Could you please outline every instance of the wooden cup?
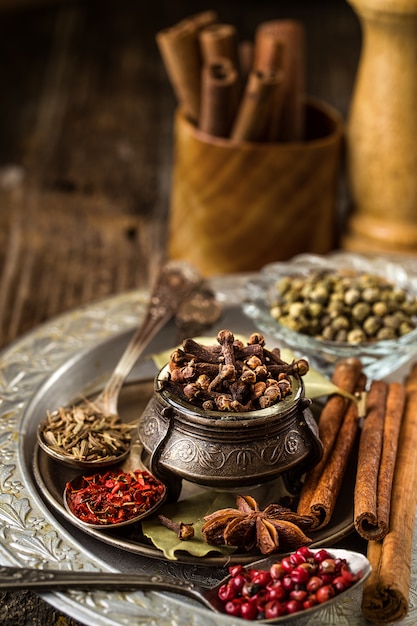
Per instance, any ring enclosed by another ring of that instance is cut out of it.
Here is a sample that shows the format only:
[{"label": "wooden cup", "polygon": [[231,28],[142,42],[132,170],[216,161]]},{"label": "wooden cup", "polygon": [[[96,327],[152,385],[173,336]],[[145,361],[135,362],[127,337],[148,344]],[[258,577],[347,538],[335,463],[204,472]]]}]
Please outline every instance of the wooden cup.
[{"label": "wooden cup", "polygon": [[316,100],[309,100],[306,106],[306,138],[303,142],[283,143],[234,142],[202,133],[177,110],[175,121],[174,161],[168,241],[168,253],[171,258],[187,260],[192,263],[206,276],[233,272],[256,271],[269,262],[286,260],[299,253],[307,252],[323,254],[335,248],[337,229],[337,193],[343,131],[342,117],[329,106]]}]

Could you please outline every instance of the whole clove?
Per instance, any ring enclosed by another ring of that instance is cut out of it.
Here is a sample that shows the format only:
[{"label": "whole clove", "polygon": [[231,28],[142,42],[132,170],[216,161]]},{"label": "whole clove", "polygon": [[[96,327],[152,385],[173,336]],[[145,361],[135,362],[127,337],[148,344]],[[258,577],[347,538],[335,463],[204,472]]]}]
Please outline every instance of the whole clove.
[{"label": "whole clove", "polygon": [[158,515],[159,519],[163,526],[173,531],[177,534],[178,539],[183,541],[192,539],[194,536],[194,532],[193,523],[176,522],[170,519],[163,515]]}]

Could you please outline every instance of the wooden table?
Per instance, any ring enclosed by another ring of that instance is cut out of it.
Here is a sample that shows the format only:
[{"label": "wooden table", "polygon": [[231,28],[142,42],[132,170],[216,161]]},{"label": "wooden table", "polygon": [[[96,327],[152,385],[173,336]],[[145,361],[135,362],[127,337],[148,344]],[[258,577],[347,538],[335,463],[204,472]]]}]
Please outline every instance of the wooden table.
[{"label": "wooden table", "polygon": [[[313,4],[308,0],[294,2],[246,1],[211,2],[210,6],[185,0],[145,3],[134,0],[80,0],[56,2],[0,2],[0,280],[0,347],[4,348],[20,335],[57,314],[115,293],[147,286],[165,249],[171,171],[172,123],[175,101],[154,40],[155,32],[199,10],[210,8],[218,11],[221,21],[235,24],[242,39],[253,39],[254,28],[263,20],[290,17],[303,20],[307,28],[308,93],[323,98],[347,115],[360,49],[360,27],[346,0],[324,0]],[[0,594],[0,624],[75,624],[31,593]]]}]

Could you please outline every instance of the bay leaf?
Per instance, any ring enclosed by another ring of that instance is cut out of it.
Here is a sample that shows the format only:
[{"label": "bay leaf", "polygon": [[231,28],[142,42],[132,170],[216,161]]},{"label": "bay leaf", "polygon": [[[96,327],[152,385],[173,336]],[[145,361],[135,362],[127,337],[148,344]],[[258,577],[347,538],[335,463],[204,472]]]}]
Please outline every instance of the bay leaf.
[{"label": "bay leaf", "polygon": [[305,386],[305,396],[313,400],[325,396],[336,394],[342,395],[351,400],[357,402],[357,398],[353,395],[332,383],[332,381],[315,369],[313,368],[303,377]]},{"label": "bay leaf", "polygon": [[[226,546],[213,546],[206,543],[201,532],[205,516],[217,510],[230,507],[236,509],[236,500],[234,495],[228,492],[217,492],[213,490],[206,490],[183,500],[162,506],[158,512],[142,521],[142,533],[151,540],[155,546],[162,551],[166,560],[177,560],[176,552],[181,551],[187,551],[191,556],[203,557],[212,552],[216,552],[227,556],[233,553],[237,548]],[[192,539],[184,541],[179,540],[175,532],[163,526],[159,519],[160,514],[178,523],[192,523],[195,533]]]}]

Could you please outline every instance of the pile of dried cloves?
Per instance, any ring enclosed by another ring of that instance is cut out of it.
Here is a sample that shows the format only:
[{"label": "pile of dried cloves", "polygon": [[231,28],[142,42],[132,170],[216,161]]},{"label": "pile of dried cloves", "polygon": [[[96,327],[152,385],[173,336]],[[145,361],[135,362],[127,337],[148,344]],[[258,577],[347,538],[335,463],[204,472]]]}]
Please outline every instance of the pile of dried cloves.
[{"label": "pile of dried cloves", "polygon": [[260,333],[252,333],[246,346],[241,340],[236,339],[230,330],[220,330],[217,336],[217,345],[205,346],[192,339],[185,339],[181,347],[175,350],[171,355],[168,367],[169,373],[161,382],[162,387],[174,395],[207,411],[244,412],[263,409],[281,401],[292,394],[291,375],[304,376],[310,367],[305,359],[294,360],[290,364],[282,360],[279,348],[267,350],[264,338]]}]

